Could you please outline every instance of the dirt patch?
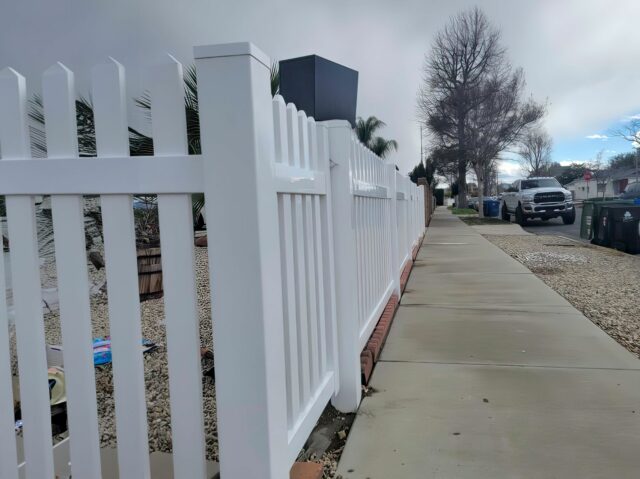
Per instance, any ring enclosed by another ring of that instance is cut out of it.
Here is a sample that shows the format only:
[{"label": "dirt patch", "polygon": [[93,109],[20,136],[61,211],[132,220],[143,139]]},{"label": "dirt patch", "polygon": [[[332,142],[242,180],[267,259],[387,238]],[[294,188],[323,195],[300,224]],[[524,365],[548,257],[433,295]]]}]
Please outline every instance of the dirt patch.
[{"label": "dirt patch", "polygon": [[328,405],[323,412],[314,429],[297,459],[297,461],[308,461],[322,464],[324,470],[323,479],[331,479],[335,477],[337,466],[347,440],[348,434],[355,418],[355,413],[341,413],[330,405]]},{"label": "dirt patch", "polygon": [[560,268],[549,266],[533,266],[529,268],[532,272],[538,275],[551,275],[560,274],[563,270]]},{"label": "dirt patch", "polygon": [[479,225],[494,225],[498,224],[501,225],[505,225],[512,224],[508,221],[505,221],[499,218],[491,217],[486,217],[482,218],[478,217],[461,217],[460,219],[467,224],[472,226]]}]

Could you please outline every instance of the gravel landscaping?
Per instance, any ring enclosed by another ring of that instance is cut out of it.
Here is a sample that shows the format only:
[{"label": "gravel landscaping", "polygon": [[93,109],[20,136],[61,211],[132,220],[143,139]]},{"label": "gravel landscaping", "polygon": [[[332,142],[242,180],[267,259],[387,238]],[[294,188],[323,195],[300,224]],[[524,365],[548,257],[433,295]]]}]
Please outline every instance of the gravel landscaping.
[{"label": "gravel landscaping", "polygon": [[[163,298],[145,301],[141,303],[141,322],[142,336],[158,344],[159,348],[144,355],[144,361],[148,427],[150,452],[158,451],[171,452],[171,418],[169,398],[168,373]],[[116,443],[112,366],[109,364],[95,369],[101,447],[115,447]],[[210,316],[208,276],[208,262],[206,248],[196,248],[196,261],[198,301],[200,317],[200,336],[202,345],[212,349],[212,332]],[[216,418],[215,387],[213,379],[203,376],[202,388],[205,417],[205,430],[207,446],[207,459],[218,460],[218,448],[216,428]],[[93,337],[109,336],[109,324],[106,293],[99,293],[91,298],[91,310]],[[62,344],[59,310],[44,315],[45,338],[48,344]],[[50,279],[55,268],[55,263],[43,266],[43,283],[51,285]],[[104,270],[97,271],[89,264],[91,282],[99,281],[104,275]],[[12,345],[13,372],[17,375],[17,365],[14,345]]]},{"label": "gravel landscaping", "polygon": [[486,238],[526,266],[547,284],[564,297],[587,317],[629,351],[640,357],[640,257],[586,244],[569,241],[561,237],[548,235],[532,236],[507,236],[485,235]]},{"label": "gravel landscaping", "polygon": [[[144,355],[144,370],[147,405],[148,434],[150,451],[171,452],[171,416],[169,396],[168,369],[164,316],[164,303],[162,298],[141,302],[141,321],[142,337],[156,343],[160,347]],[[101,447],[116,447],[115,408],[113,386],[112,365],[108,364],[95,369]],[[213,344],[209,288],[207,248],[195,248],[196,277],[201,345],[213,351]],[[311,456],[305,450],[301,451],[299,460],[309,460],[323,464],[325,479],[333,479],[352,419],[352,415],[342,415],[329,406],[318,424],[333,420],[346,421],[335,436],[330,445],[320,457]],[[215,382],[211,377],[203,376],[202,387],[207,460],[218,461],[218,448],[216,416]],[[109,336],[109,325],[107,295],[103,290],[91,297],[92,328],[94,337]],[[62,344],[59,311],[56,309],[44,315],[45,340],[49,344]],[[43,287],[50,288],[56,286],[55,262],[49,261],[41,266],[41,276]],[[14,326],[10,326],[12,368],[13,374],[18,375]],[[105,277],[104,269],[98,271],[89,263],[89,276],[92,284],[103,284]],[[210,368],[214,363],[206,358],[203,362],[203,370]],[[189,413],[180,410],[179,414]]]}]

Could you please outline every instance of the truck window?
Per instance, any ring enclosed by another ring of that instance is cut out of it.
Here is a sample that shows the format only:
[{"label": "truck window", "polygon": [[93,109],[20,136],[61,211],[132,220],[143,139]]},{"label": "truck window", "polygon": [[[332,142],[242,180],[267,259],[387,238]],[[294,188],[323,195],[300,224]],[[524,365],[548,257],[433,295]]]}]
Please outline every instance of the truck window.
[{"label": "truck window", "polygon": [[545,178],[541,179],[530,179],[521,181],[521,190],[536,188],[548,187],[561,188],[561,186],[558,181],[554,178]]}]

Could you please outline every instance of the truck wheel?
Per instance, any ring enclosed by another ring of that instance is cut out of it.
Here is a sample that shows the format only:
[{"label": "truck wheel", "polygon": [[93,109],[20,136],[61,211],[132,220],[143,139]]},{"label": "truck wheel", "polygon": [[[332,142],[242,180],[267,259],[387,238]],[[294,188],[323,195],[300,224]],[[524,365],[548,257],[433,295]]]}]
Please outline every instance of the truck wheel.
[{"label": "truck wheel", "polygon": [[515,213],[515,217],[516,223],[520,225],[520,226],[524,226],[526,223],[526,218],[522,210],[521,204],[517,206]]},{"label": "truck wheel", "polygon": [[563,223],[566,225],[570,225],[575,223],[576,216],[575,209],[575,207],[570,213],[562,215]]},{"label": "truck wheel", "polygon": [[507,208],[506,203],[507,202],[503,202],[501,210],[501,214],[502,220],[506,221],[510,221],[510,215]]}]

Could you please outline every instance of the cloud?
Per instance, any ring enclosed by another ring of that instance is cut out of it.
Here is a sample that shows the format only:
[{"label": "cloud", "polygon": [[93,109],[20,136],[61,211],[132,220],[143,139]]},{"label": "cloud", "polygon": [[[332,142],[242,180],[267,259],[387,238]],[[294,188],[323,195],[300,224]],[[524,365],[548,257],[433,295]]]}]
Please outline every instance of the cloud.
[{"label": "cloud", "polygon": [[593,134],[585,137],[585,138],[590,139],[603,140],[607,140],[609,137],[606,135],[597,134]]},{"label": "cloud", "polygon": [[[57,2],[4,2],[0,22],[0,68],[11,65],[27,77],[29,94],[39,91],[42,71],[59,59],[75,72],[79,93],[89,94],[90,67],[111,55],[127,67],[127,97],[139,96],[148,86],[142,72],[167,50],[186,65],[193,64],[192,45],[250,40],[276,60],[315,53],[360,71],[357,112],[361,116],[376,115],[388,124],[380,135],[398,140],[401,149],[390,157],[405,173],[420,159],[420,136],[416,110],[416,92],[422,81],[422,65],[436,32],[443,28],[451,15],[480,3],[492,23],[502,30],[502,39],[512,63],[524,69],[527,82],[526,95],[547,104],[546,127],[556,143],[583,137],[590,131],[604,131],[615,120],[640,112],[640,98],[636,90],[640,77],[640,63],[628,60],[640,57],[640,42],[628,42],[636,34],[640,8],[638,0],[617,0],[615,9],[601,0],[523,0],[515,3],[502,0],[452,0],[444,2],[370,0],[334,1],[297,0],[213,2],[209,0],[189,0],[189,8],[174,0],[88,2],[84,0]],[[40,16],[33,16],[33,4],[38,3]],[[358,38],[367,38],[367,47],[363,48]],[[130,102],[130,112],[138,112]],[[29,22],[15,21],[29,17]]]}]

